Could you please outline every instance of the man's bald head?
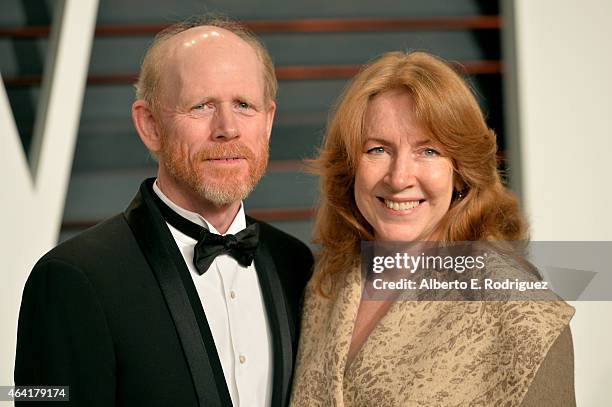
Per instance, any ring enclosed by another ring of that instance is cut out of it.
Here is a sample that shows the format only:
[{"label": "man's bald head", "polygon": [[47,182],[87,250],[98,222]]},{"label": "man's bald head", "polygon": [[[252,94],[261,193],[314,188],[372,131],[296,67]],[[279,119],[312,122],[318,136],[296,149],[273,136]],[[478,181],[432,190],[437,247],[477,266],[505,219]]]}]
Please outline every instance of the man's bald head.
[{"label": "man's bald head", "polygon": [[275,101],[278,86],[271,57],[263,45],[248,29],[237,22],[223,18],[200,17],[175,24],[158,33],[146,53],[141,66],[138,80],[135,86],[137,99],[145,100],[154,111],[159,111],[159,94],[161,78],[165,68],[164,63],[169,51],[168,43],[173,39],[189,38],[187,31],[199,27],[201,31],[206,28],[219,28],[218,32],[228,31],[249,45],[254,51],[261,64],[264,88],[264,97],[267,104]]}]

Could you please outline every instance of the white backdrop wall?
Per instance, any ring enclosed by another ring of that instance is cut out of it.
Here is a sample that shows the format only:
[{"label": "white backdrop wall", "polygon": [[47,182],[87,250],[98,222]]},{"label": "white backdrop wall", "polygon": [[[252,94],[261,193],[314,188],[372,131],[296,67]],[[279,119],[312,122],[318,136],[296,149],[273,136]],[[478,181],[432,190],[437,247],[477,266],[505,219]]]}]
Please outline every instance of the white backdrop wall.
[{"label": "white backdrop wall", "polygon": [[0,83],[0,171],[3,175],[3,194],[0,200],[0,211],[3,215],[0,232],[0,256],[2,263],[0,274],[0,386],[12,385],[18,313],[22,290],[29,271],[40,256],[56,244],[58,238],[80,116],[98,4],[98,0],[61,0],[56,2],[56,9],[35,127],[29,161],[22,148],[4,86]]},{"label": "white backdrop wall", "polygon": [[[607,0],[509,0],[502,3],[506,29],[505,47],[509,78],[507,118],[511,137],[511,165],[519,175],[517,186],[532,226],[532,241],[612,241],[612,217],[610,207],[612,200],[612,50],[612,2]],[[573,333],[575,353],[575,381],[578,406],[610,406],[612,369],[612,302],[574,302],[576,313],[571,325]]]},{"label": "white backdrop wall", "polygon": [[[609,41],[612,36],[612,3],[608,0],[505,0],[502,7],[506,18],[508,75],[515,79],[509,86],[508,118],[512,166],[518,175],[517,186],[532,224],[533,240],[612,240],[612,219],[607,208],[612,200],[610,184],[612,140],[612,54]],[[46,122],[47,130],[41,127],[41,133],[63,135],[63,141],[40,143],[41,150],[32,177],[27,172],[24,157],[18,155],[7,111],[0,111],[0,145],[2,172],[9,175],[8,196],[2,199],[2,213],[32,214],[3,218],[0,244],[4,266],[1,272],[0,297],[2,301],[0,347],[0,385],[11,385],[15,344],[16,320],[23,282],[37,257],[55,242],[61,217],[65,189],[67,185],[79,111],[73,106],[80,106],[89,52],[90,33],[76,35],[82,42],[73,46],[71,54],[79,57],[70,64],[76,70],[71,73],[72,85],[63,88],[62,100],[53,106],[73,108],[60,113],[62,126],[53,130],[54,121]],[[576,357],[576,387],[579,406],[604,406],[609,399],[609,382],[612,375],[612,353],[609,349],[612,342],[612,303],[608,302],[573,303],[577,312],[572,324]],[[84,9],[73,9],[85,32],[94,28],[96,1],[68,1],[74,8],[79,3]],[[73,101],[68,104],[66,91],[73,88]],[[7,106],[3,91],[0,102]],[[67,13],[65,23],[71,21]]]}]

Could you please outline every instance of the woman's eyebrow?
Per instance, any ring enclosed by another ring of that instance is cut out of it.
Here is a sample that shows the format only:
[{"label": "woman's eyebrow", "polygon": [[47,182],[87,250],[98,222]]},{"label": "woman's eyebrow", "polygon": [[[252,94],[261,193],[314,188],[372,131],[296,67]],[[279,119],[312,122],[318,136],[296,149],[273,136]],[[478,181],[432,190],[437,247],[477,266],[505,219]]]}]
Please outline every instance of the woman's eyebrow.
[{"label": "woman's eyebrow", "polygon": [[413,142],[413,145],[416,147],[422,147],[420,146],[435,144],[430,138],[419,138]]},{"label": "woman's eyebrow", "polygon": [[366,136],[364,139],[364,143],[367,142],[373,142],[383,144],[390,144],[390,142],[389,140],[378,137],[374,137]]}]

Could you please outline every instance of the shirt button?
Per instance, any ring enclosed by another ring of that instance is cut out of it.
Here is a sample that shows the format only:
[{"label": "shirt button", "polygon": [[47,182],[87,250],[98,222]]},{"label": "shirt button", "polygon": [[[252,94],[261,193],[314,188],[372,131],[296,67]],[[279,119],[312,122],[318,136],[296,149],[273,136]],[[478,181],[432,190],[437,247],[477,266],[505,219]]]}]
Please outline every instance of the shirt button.
[{"label": "shirt button", "polygon": [[240,363],[243,364],[246,362],[246,357],[244,355],[240,355],[239,358]]},{"label": "shirt button", "polygon": [[233,289],[232,291],[231,289],[230,294],[231,299],[235,299],[236,297],[236,293]]}]

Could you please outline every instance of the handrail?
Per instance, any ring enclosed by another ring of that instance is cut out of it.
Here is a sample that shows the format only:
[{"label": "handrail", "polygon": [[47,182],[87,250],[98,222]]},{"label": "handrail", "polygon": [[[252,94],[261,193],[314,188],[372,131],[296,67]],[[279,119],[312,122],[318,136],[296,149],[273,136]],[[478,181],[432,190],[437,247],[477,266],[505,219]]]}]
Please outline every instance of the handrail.
[{"label": "handrail", "polygon": [[[310,65],[280,66],[276,68],[277,80],[305,80],[338,79],[350,78],[356,74],[363,66],[355,63],[355,65]],[[503,69],[501,61],[495,60],[482,60],[480,61],[468,61],[454,62],[453,64],[458,71],[463,74],[490,74],[501,73]],[[88,85],[124,85],[133,84],[136,80],[138,74],[94,74],[88,76]],[[11,87],[36,86],[40,84],[42,79],[41,75],[21,75],[19,76],[3,78],[4,84]]]},{"label": "handrail", "polygon": [[[302,207],[298,208],[279,208],[257,209],[247,210],[246,214],[254,218],[265,221],[285,221],[308,220],[314,216],[315,208],[309,207]],[[104,219],[89,219],[87,220],[67,220],[62,222],[61,226],[61,230],[79,230],[91,227],[102,221]]]},{"label": "handrail", "polygon": [[[307,33],[374,32],[420,30],[443,30],[466,29],[480,30],[487,29],[500,29],[502,25],[501,17],[494,15],[485,16],[406,18],[330,18],[283,20],[251,20],[241,22],[256,33]],[[152,23],[148,24],[104,24],[96,26],[95,35],[100,37],[117,36],[148,36],[153,35],[170,25],[163,23]],[[0,27],[0,38],[35,38],[49,36],[50,26],[27,26],[25,27]]]}]

